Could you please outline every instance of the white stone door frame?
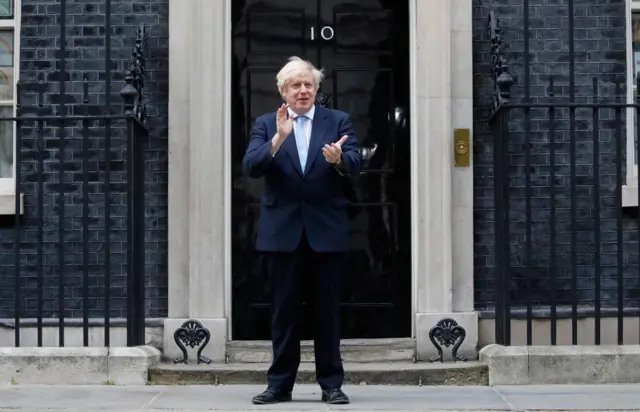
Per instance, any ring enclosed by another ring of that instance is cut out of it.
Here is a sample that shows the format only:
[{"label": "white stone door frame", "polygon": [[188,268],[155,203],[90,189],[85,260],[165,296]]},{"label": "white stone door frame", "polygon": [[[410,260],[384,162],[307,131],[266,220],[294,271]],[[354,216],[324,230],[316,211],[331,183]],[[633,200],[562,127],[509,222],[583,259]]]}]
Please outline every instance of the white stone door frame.
[{"label": "white stone door frame", "polygon": [[[204,353],[215,361],[225,361],[227,341],[231,335],[231,149],[230,140],[231,111],[231,0],[170,0],[169,74],[169,315],[164,324],[165,356],[178,357],[179,351],[173,340],[173,333],[186,319],[197,319],[210,330],[212,338]],[[473,117],[472,103],[471,0],[410,0],[411,152],[412,337],[416,337],[418,358],[423,359],[436,352],[428,337],[430,328],[444,317],[452,317],[466,328],[468,334],[460,353],[474,354],[477,341],[477,317],[473,310],[473,168],[453,168],[453,128],[472,129]]]}]

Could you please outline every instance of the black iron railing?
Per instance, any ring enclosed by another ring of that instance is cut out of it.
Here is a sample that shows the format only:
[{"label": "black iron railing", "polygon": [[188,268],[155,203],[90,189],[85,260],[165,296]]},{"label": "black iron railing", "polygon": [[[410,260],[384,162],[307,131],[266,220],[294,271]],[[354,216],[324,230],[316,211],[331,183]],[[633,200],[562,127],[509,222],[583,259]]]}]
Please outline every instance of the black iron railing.
[{"label": "black iron railing", "polygon": [[[626,158],[634,153],[626,153],[626,138],[633,138],[633,133],[627,133],[627,117],[640,117],[640,100],[628,104],[623,79],[612,80],[594,77],[591,82],[591,96],[576,96],[575,59],[573,48],[573,0],[568,1],[569,36],[568,73],[559,76],[549,75],[545,96],[532,96],[529,79],[530,55],[528,4],[524,7],[524,31],[523,75],[520,82],[524,96],[516,102],[511,93],[514,77],[509,74],[502,45],[502,32],[494,12],[489,17],[492,51],[492,70],[494,82],[493,111],[489,121],[496,137],[493,145],[495,257],[495,331],[497,343],[509,345],[513,336],[511,328],[514,318],[526,320],[526,343],[533,345],[534,321],[543,319],[549,322],[548,341],[554,346],[561,341],[579,345],[579,319],[588,318],[593,325],[593,343],[600,344],[604,335],[603,319],[615,319],[617,344],[638,343],[638,335],[629,340],[629,333],[625,333],[625,319],[637,319],[640,314],[640,214],[635,211],[632,216],[623,209],[623,188],[626,184]],[[570,336],[559,336],[559,322],[570,319]],[[636,145],[636,159],[640,159],[640,145]],[[640,136],[640,122],[635,122],[636,133]],[[553,84],[562,76],[562,86]]]},{"label": "black iron railing", "polygon": [[[92,101],[89,90],[94,83],[84,74],[82,82],[82,104],[67,104],[71,87],[66,59],[67,47],[65,22],[66,8],[63,0],[60,4],[60,46],[57,67],[57,96],[46,96],[47,85],[42,74],[38,83],[20,82],[17,89],[17,115],[0,121],[15,123],[15,193],[24,195],[16,197],[13,224],[13,322],[15,346],[21,346],[22,326],[37,327],[36,346],[43,346],[43,332],[47,326],[57,328],[57,346],[65,346],[65,327],[81,322],[83,346],[90,345],[90,328],[97,324],[104,327],[104,346],[112,345],[111,331],[114,324],[126,323],[128,346],[144,344],[145,340],[144,155],[145,142],[148,137],[144,97],[145,27],[139,26],[131,63],[120,94],[125,104],[113,103],[111,97],[112,68],[111,43],[111,1],[105,1],[104,76],[102,98]],[[23,105],[21,96],[25,91],[37,93],[37,104]],[[126,299],[126,307],[112,306],[114,297]],[[27,282],[30,287],[28,297],[23,290]],[[57,103],[47,104],[46,98],[56,99]],[[116,106],[122,108],[119,114],[112,114]]]}]

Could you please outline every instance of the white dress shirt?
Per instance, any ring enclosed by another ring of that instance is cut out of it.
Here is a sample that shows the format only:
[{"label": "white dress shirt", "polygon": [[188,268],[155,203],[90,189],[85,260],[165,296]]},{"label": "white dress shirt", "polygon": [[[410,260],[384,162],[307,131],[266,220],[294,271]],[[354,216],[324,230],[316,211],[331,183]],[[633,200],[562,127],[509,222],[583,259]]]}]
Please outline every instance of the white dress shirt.
[{"label": "white dress shirt", "polygon": [[[306,136],[307,148],[309,147],[312,130],[313,120],[315,112],[315,105],[313,105],[308,112],[302,115],[306,116],[305,123],[307,135]],[[293,117],[293,129],[294,135],[297,135],[299,127],[299,124],[294,120],[298,116],[290,107],[288,110],[289,116]],[[333,168],[342,176],[344,176],[344,172],[338,168],[336,163]],[[272,157],[274,158],[279,149],[273,153]],[[338,164],[341,162],[339,160]]]},{"label": "white dress shirt", "polygon": [[[305,123],[307,135],[306,137],[307,147],[309,147],[310,139],[312,131],[313,118],[315,113],[315,105],[313,105],[308,112],[302,115],[306,116]],[[293,131],[297,136],[299,126],[295,119],[298,115],[290,107],[288,110],[289,116],[293,118]],[[272,157],[274,158],[279,149],[273,153]]]},{"label": "white dress shirt", "polygon": [[[315,111],[315,106],[314,104],[307,113],[302,115],[308,118],[304,120],[305,123],[307,135],[306,137],[307,147],[309,147],[310,140],[312,129],[313,119]],[[289,108],[288,111],[290,116],[292,116],[294,120],[293,128],[294,134],[298,135],[299,124],[294,119],[299,116]]]}]

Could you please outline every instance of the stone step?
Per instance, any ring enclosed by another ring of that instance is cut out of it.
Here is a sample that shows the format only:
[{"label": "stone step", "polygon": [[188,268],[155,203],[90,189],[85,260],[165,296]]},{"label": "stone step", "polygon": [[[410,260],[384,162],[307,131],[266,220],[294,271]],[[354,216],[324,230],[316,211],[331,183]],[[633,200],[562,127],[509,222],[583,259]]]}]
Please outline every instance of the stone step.
[{"label": "stone step", "polygon": [[[398,361],[413,362],[415,353],[415,339],[407,338],[387,339],[345,339],[341,341],[341,354],[344,362],[393,362]],[[272,347],[270,341],[230,341],[227,346],[227,358],[229,363],[270,363],[272,359]],[[301,341],[301,356],[302,362],[314,362],[313,341]]]},{"label": "stone step", "polygon": [[[476,361],[451,363],[373,362],[363,362],[345,363],[345,384],[370,385],[488,385],[488,369],[486,365]],[[240,384],[266,384],[266,373],[269,363],[196,364],[192,361],[189,365],[163,363],[152,366],[149,370],[149,380],[151,385]],[[307,383],[315,383],[315,367],[314,363],[304,362],[300,366],[296,382],[300,384]]]}]

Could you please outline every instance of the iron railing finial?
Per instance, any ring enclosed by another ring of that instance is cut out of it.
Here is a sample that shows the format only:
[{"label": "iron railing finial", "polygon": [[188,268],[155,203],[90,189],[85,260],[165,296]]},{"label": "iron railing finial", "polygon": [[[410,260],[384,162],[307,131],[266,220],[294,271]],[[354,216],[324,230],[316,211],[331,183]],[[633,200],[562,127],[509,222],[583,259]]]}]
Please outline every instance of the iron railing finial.
[{"label": "iron railing finial", "polygon": [[511,97],[511,86],[516,82],[509,72],[509,67],[502,46],[503,41],[502,36],[503,31],[494,11],[490,11],[488,21],[490,34],[491,54],[491,71],[494,84],[493,97],[493,108],[494,114],[503,105],[509,102]]},{"label": "iron railing finial", "polygon": [[145,68],[145,53],[146,43],[145,38],[146,31],[144,25],[140,25],[137,31],[137,35],[134,49],[132,53],[131,65],[125,78],[125,84],[119,93],[125,102],[124,107],[124,115],[135,116],[140,123],[145,124],[146,120],[146,106],[144,98]]}]

